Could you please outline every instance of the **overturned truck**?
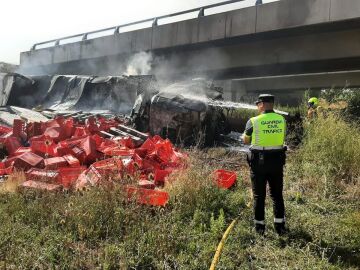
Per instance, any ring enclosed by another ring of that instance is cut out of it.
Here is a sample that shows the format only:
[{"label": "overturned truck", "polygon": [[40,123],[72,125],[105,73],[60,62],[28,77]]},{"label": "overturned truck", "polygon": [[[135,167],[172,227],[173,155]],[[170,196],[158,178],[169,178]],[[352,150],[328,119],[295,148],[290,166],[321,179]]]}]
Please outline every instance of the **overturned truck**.
[{"label": "overturned truck", "polygon": [[192,144],[201,144],[210,145],[219,139],[220,134],[228,134],[230,130],[223,112],[223,109],[209,104],[213,101],[222,99],[222,89],[213,85],[212,83],[204,80],[192,80],[194,81],[179,82],[165,87],[155,93],[141,93],[135,103],[131,116],[137,129],[171,139],[175,143],[187,145]]}]

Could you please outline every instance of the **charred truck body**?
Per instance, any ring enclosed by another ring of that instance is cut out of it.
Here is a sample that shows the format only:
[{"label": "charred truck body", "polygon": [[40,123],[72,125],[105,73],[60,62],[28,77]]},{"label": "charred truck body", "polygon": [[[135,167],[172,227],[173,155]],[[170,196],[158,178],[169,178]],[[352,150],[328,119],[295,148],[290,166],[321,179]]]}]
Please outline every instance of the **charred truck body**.
[{"label": "charred truck body", "polygon": [[163,88],[159,91],[154,93],[144,93],[140,94],[135,104],[132,114],[136,128],[144,132],[149,132],[153,135],[159,135],[170,139],[176,143],[185,145],[194,144],[199,144],[212,145],[219,137],[219,135],[230,132],[224,115],[221,109],[210,105],[210,101],[218,100],[222,100],[222,89],[214,86],[212,83],[202,80],[192,80],[194,81],[179,82]]}]

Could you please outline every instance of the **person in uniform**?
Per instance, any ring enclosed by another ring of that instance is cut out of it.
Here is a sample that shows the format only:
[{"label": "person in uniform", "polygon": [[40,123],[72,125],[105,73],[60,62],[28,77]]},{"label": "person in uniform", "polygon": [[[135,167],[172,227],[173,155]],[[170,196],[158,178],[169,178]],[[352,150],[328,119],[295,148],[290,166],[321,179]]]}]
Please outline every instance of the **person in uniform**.
[{"label": "person in uniform", "polygon": [[248,162],[250,167],[252,187],[254,202],[254,217],[255,229],[259,234],[263,235],[265,231],[265,206],[266,188],[268,182],[270,193],[273,203],[274,221],[274,228],[279,235],[284,234],[287,230],[285,226],[285,211],[283,195],[283,168],[285,164],[286,156],[285,136],[286,134],[286,119],[281,115],[274,112],[274,96],[267,94],[261,94],[256,102],[257,107],[260,114],[250,119],[247,123],[243,136],[243,140],[245,144],[250,144],[250,151],[248,157]]},{"label": "person in uniform", "polygon": [[313,97],[308,100],[308,106],[307,117],[308,119],[312,119],[316,117],[321,109],[320,105],[319,107],[319,102],[318,98],[314,97]]}]

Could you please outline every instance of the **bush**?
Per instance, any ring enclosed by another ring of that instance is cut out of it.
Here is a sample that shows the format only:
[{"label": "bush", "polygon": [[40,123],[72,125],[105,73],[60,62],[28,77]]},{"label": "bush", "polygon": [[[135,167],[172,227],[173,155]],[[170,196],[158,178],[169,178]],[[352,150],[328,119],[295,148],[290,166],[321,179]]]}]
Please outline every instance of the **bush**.
[{"label": "bush", "polygon": [[351,117],[356,117],[357,119],[355,120],[360,122],[360,89],[356,89],[358,90],[353,90],[349,95],[347,101],[348,105],[346,109],[346,113]]},{"label": "bush", "polygon": [[350,118],[351,120],[355,120],[356,122],[360,123],[360,89],[327,89],[322,91],[321,96],[324,100],[330,103],[330,107],[335,107],[334,104],[340,104],[343,102],[347,103],[344,110],[345,114],[345,119]]}]

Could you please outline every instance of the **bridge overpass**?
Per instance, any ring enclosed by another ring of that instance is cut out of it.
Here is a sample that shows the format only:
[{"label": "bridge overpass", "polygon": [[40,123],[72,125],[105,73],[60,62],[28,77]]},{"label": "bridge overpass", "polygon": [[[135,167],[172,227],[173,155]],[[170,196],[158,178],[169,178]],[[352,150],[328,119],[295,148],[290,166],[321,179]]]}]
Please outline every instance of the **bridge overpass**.
[{"label": "bridge overpass", "polygon": [[253,77],[228,80],[223,80],[215,81],[216,84],[224,89],[224,98],[228,100],[237,101],[252,101],[258,94],[265,93],[271,93],[281,98],[280,99],[281,103],[291,105],[299,104],[302,100],[304,96],[304,90],[311,90],[312,94],[316,95],[323,89],[327,89],[332,88],[336,89],[351,88],[360,88],[360,70],[355,70],[353,71],[343,71],[319,73],[298,74],[275,76]]},{"label": "bridge overpass", "polygon": [[[125,25],[63,38],[37,44],[29,51],[21,53],[20,66],[23,74],[76,74],[117,75],[124,72],[133,56],[140,52],[148,52],[152,54],[151,73],[164,78],[184,76],[207,76],[218,79],[237,79],[255,77],[326,73],[330,72],[360,70],[360,0],[281,0],[280,1],[206,16],[207,10],[215,5],[146,20],[137,23],[151,23],[150,27],[122,33],[123,28],[132,24]],[[180,16],[187,13],[199,11],[196,18],[159,25],[159,21],[164,18]],[[354,72],[345,73],[340,76],[345,79],[344,84],[354,78]],[[110,31],[110,35],[89,39],[90,35]],[[327,84],[326,76],[320,76],[324,79],[321,85]],[[226,5],[238,1],[226,1]],[[77,39],[81,41],[64,44]]]}]

